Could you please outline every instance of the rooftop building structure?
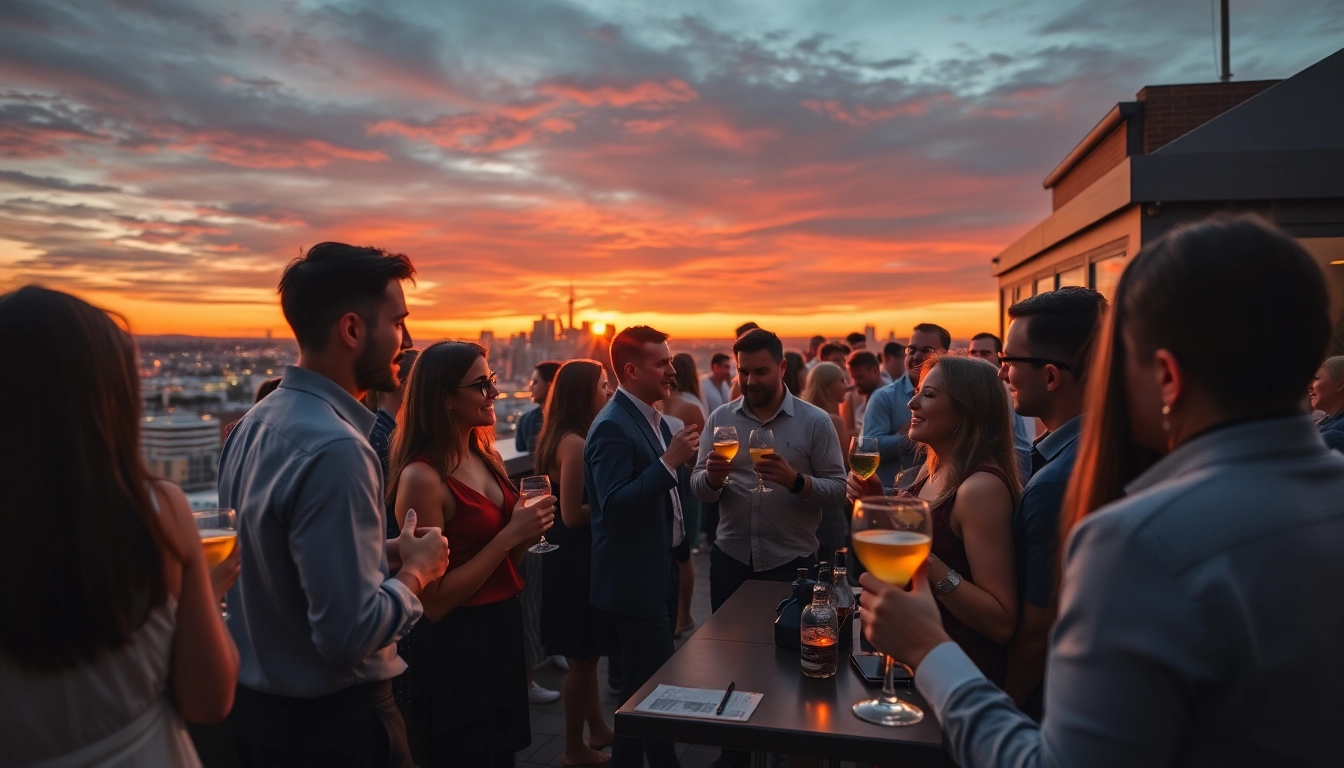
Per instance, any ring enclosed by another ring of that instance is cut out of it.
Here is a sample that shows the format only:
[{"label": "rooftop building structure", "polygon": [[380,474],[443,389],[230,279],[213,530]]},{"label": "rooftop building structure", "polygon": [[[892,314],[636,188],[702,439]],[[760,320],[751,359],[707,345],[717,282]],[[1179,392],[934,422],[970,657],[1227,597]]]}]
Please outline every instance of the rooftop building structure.
[{"label": "rooftop building structure", "polygon": [[143,416],[141,427],[141,449],[150,472],[174,483],[185,491],[208,490],[215,488],[220,451],[222,446],[220,423],[210,416],[176,414],[168,416]]}]

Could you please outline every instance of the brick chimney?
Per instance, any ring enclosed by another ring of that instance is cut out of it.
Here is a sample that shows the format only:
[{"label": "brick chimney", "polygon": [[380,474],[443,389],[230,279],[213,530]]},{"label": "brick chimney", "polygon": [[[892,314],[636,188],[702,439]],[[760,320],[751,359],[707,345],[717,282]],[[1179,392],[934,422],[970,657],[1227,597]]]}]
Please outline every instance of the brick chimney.
[{"label": "brick chimney", "polygon": [[1280,82],[1279,80],[1262,80],[1219,83],[1188,84],[1144,87],[1137,95],[1137,100],[1143,104],[1143,153],[1147,154],[1152,152]]}]

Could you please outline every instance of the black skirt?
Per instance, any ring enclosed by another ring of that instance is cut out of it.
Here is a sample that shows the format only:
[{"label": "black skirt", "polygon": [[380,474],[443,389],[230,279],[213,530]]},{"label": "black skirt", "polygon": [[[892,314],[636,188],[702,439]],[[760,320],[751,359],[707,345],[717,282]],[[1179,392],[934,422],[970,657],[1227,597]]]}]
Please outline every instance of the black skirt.
[{"label": "black skirt", "polygon": [[611,656],[619,655],[619,643],[614,623],[606,613],[591,607],[589,600],[592,543],[590,526],[566,527],[557,513],[554,524],[545,537],[560,548],[541,556],[543,565],[541,627],[542,642],[547,654],[583,659],[604,655]]},{"label": "black skirt", "polygon": [[416,628],[407,675],[410,679],[419,763],[424,768],[474,766],[514,766],[514,753],[529,746],[531,740],[524,653],[522,612],[519,597],[482,606],[457,608],[437,622],[424,621]]}]

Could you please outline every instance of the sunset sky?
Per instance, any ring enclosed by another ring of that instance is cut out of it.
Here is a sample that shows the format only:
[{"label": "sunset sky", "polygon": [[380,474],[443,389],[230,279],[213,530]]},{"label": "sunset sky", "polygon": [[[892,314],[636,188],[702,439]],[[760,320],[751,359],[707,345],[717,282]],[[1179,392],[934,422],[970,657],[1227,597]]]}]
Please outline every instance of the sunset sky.
[{"label": "sunset sky", "polygon": [[[274,290],[282,266],[314,242],[339,240],[405,252],[417,263],[410,327],[421,339],[523,331],[537,315],[561,313],[572,278],[582,319],[621,324],[644,320],[681,336],[722,336],[747,319],[787,335],[842,334],[869,323],[904,334],[915,321],[939,321],[961,337],[998,326],[990,259],[1050,211],[1042,179],[1113,105],[1151,84],[1215,80],[1214,40],[1208,0],[860,2],[558,0],[422,1],[211,0],[6,0],[0,4],[0,290],[36,281],[126,313],[135,332],[254,336],[287,333]],[[1287,77],[1344,45],[1341,0],[1232,0],[1233,71],[1238,80]]]}]

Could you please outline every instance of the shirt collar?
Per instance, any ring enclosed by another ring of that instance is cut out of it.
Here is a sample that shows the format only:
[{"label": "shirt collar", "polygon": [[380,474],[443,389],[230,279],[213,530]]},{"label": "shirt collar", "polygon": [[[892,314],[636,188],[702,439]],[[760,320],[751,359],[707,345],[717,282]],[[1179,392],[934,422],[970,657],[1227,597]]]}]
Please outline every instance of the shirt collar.
[{"label": "shirt collar", "polygon": [[661,419],[661,414],[655,409],[634,395],[622,385],[618,385],[617,391],[625,394],[626,397],[632,401],[635,406],[650,424],[657,430]]},{"label": "shirt collar", "polygon": [[1308,415],[1256,419],[1208,431],[1187,441],[1158,461],[1125,487],[1125,493],[1131,495],[1165,481],[1207,466],[1229,461],[1272,456],[1285,461],[1298,456],[1307,456],[1325,450],[1318,433]]},{"label": "shirt collar", "polygon": [[1065,448],[1076,441],[1079,436],[1081,428],[1081,414],[1066,422],[1058,428],[1048,433],[1037,442],[1035,446],[1038,451],[1047,462],[1053,461],[1056,456]]},{"label": "shirt collar", "polygon": [[320,398],[330,404],[340,417],[356,428],[362,434],[368,437],[378,418],[350,394],[324,375],[292,365],[285,365],[280,387],[306,392]]},{"label": "shirt collar", "polygon": [[762,420],[757,419],[754,412],[750,408],[744,396],[735,401],[737,404],[735,407],[736,412],[740,413],[751,419],[756,420],[763,424],[769,423],[778,417],[781,412],[791,417],[794,416],[794,410],[796,399],[792,393],[785,389],[784,397],[777,411],[773,414],[768,419]]}]

